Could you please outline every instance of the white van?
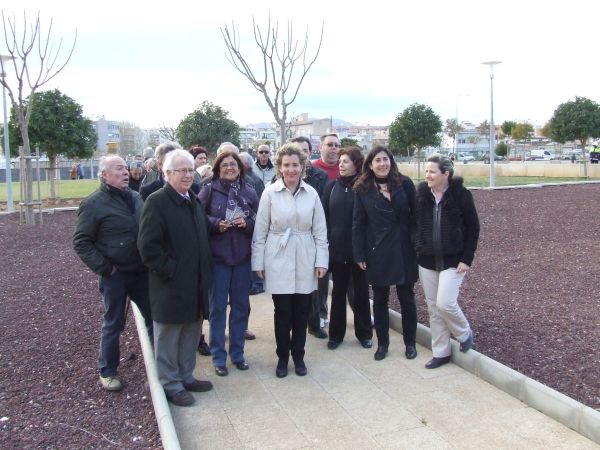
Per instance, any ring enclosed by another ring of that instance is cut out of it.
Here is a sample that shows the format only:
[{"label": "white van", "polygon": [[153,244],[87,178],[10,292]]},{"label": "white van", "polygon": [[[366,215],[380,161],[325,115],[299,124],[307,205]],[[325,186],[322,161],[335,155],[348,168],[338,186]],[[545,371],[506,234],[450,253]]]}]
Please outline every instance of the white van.
[{"label": "white van", "polygon": [[554,160],[555,158],[556,157],[547,150],[541,150],[537,149],[535,150],[531,150],[528,160]]}]

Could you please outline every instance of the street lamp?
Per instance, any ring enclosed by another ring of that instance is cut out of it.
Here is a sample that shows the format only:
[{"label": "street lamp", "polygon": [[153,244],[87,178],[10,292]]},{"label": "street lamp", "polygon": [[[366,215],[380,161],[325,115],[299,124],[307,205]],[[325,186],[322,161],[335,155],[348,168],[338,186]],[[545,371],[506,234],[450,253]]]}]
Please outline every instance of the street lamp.
[{"label": "street lamp", "polygon": [[[467,93],[462,93],[457,95],[456,99],[455,108],[455,118],[457,129],[459,128],[458,115],[458,106],[459,100],[461,96],[469,96],[469,94]],[[454,157],[455,157],[457,161],[458,159],[457,147],[456,142],[458,130],[455,131],[454,142],[454,150],[453,148]]]},{"label": "street lamp", "polygon": [[490,132],[489,147],[490,169],[490,187],[495,187],[495,153],[494,149],[495,137],[495,132],[493,110],[493,81],[494,75],[493,70],[495,65],[501,64],[501,61],[488,61],[481,64],[490,66],[490,84],[491,88],[490,107]]},{"label": "street lamp", "polygon": [[3,101],[4,123],[4,139],[5,161],[5,179],[7,188],[7,212],[13,212],[13,203],[11,163],[9,143],[7,110],[6,99],[6,89],[4,85],[6,74],[4,68],[4,63],[14,59],[14,56],[4,55],[0,55],[0,77],[3,83]]}]

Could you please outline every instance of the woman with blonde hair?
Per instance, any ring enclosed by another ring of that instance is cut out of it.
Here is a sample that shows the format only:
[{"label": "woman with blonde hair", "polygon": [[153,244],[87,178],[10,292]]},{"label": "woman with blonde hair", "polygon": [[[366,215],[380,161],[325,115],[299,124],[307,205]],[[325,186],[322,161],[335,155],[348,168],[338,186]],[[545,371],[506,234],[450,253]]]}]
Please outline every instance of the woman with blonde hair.
[{"label": "woman with blonde hair", "polygon": [[274,322],[278,361],[275,375],[281,379],[288,374],[288,361],[291,353],[297,375],[302,376],[308,374],[304,360],[307,324],[312,291],[317,290],[317,279],[326,275],[328,264],[327,232],[324,212],[317,192],[302,179],[305,168],[306,156],[297,144],[285,144],[278,150],[275,160],[277,180],[266,187],[261,198],[255,224],[252,247],[252,268],[265,282],[265,291],[271,294],[274,302]]}]

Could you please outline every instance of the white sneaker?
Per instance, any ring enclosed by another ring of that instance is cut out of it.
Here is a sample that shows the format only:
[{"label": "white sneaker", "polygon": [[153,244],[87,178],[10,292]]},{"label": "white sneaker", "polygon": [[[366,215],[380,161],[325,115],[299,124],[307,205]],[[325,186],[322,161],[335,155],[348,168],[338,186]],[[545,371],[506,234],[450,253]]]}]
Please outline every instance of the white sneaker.
[{"label": "white sneaker", "polygon": [[325,319],[321,318],[320,319],[320,328],[324,328],[325,324]]},{"label": "white sneaker", "polygon": [[100,381],[103,389],[107,390],[108,391],[120,391],[123,387],[122,381],[117,377],[116,376],[112,376],[104,377],[100,376]]}]

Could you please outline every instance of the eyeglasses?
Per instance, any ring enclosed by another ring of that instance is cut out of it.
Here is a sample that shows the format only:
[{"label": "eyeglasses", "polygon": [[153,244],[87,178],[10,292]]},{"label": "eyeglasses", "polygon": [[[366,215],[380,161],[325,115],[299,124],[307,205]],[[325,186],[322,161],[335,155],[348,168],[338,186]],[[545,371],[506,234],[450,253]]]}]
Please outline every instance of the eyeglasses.
[{"label": "eyeglasses", "polygon": [[196,171],[193,169],[174,169],[171,171],[176,172],[182,175],[190,175],[194,173]]},{"label": "eyeglasses", "polygon": [[341,144],[337,143],[330,142],[326,143],[326,146],[331,147],[340,148],[341,146]]},{"label": "eyeglasses", "polygon": [[270,152],[268,151],[260,151],[257,153],[262,154],[267,154]]},{"label": "eyeglasses", "polygon": [[237,162],[231,162],[229,163],[224,163],[220,164],[220,168],[237,168],[238,166]]}]

